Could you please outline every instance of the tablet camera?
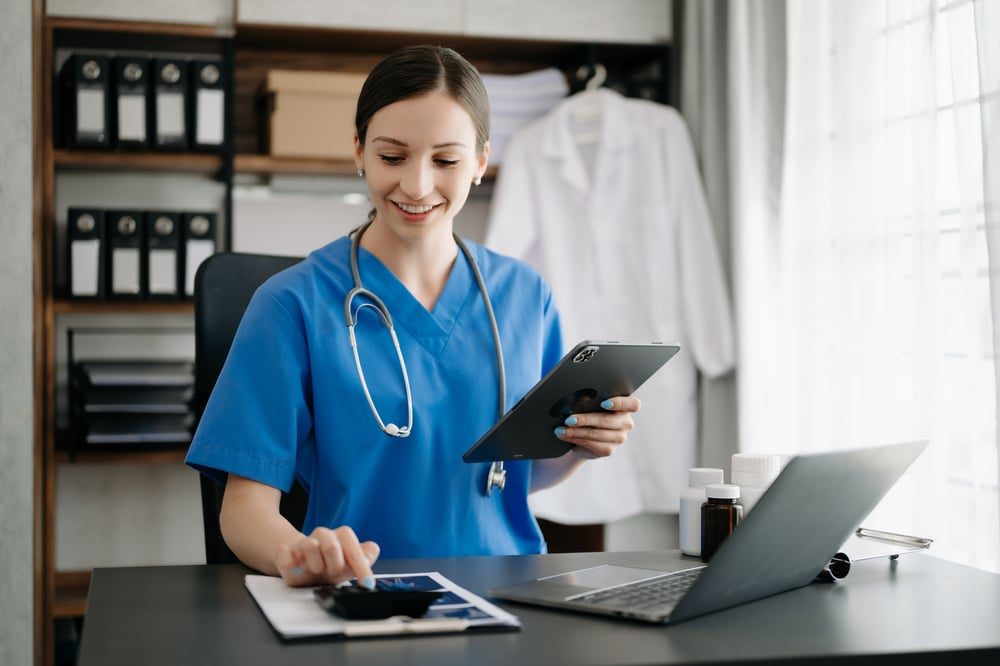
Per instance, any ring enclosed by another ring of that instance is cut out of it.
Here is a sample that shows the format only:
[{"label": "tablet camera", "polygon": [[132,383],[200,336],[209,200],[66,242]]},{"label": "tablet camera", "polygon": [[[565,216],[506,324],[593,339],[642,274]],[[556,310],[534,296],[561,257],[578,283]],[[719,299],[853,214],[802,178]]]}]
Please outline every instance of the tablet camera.
[{"label": "tablet camera", "polygon": [[587,346],[575,355],[573,359],[573,363],[585,363],[592,359],[596,355],[600,348],[596,346]]}]

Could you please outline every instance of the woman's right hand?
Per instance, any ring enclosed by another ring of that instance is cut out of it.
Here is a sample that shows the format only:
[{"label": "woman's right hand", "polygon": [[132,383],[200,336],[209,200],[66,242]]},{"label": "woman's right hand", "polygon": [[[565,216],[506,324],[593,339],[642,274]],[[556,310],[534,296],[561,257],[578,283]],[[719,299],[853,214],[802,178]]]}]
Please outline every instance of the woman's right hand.
[{"label": "woman's right hand", "polygon": [[360,543],[354,531],[349,526],[342,526],[335,529],[316,527],[309,536],[302,535],[300,539],[279,546],[275,561],[276,567],[281,576],[289,586],[305,586],[340,583],[356,577],[361,585],[370,589],[374,589],[374,579],[371,567],[379,556],[380,548],[374,541]]}]

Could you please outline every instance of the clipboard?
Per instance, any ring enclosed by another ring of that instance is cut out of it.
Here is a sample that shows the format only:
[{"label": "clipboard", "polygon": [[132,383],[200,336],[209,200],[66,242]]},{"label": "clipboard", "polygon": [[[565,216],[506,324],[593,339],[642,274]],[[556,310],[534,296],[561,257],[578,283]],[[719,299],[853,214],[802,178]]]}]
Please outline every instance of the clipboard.
[{"label": "clipboard", "polygon": [[245,576],[245,586],[276,633],[286,640],[325,636],[345,638],[384,636],[434,634],[483,629],[501,629],[518,630],[522,626],[518,618],[454,583],[438,572],[378,574],[376,580],[395,579],[398,583],[417,589],[444,591],[443,597],[433,604],[423,618],[399,616],[378,620],[348,620],[337,616],[322,608],[314,599],[314,587],[292,588],[279,577],[252,575]]}]

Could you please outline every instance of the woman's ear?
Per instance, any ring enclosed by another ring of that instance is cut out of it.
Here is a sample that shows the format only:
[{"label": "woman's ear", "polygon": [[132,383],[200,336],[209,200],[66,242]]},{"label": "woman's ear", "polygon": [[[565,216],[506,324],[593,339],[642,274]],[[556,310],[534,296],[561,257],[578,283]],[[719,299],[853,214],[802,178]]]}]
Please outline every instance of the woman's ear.
[{"label": "woman's ear", "polygon": [[488,160],[491,148],[489,141],[486,141],[477,159],[476,179],[482,179],[484,176],[488,166]]},{"label": "woman's ear", "polygon": [[364,169],[363,161],[362,156],[363,158],[364,147],[357,133],[354,133],[354,153],[355,151],[354,159],[356,167],[359,171]]}]

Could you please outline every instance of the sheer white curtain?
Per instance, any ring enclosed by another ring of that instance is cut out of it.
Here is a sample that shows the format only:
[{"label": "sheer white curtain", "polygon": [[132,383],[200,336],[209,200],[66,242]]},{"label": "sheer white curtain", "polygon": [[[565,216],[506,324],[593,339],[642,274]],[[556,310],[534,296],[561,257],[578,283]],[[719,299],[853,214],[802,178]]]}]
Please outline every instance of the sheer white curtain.
[{"label": "sheer white curtain", "polygon": [[[997,201],[984,180],[983,111],[992,107],[995,121],[1000,77],[980,77],[981,51],[977,52],[977,8],[981,40],[987,23],[972,0],[791,0],[787,6],[787,94],[779,209],[762,236],[747,217],[737,221],[737,303],[743,361],[740,378],[742,448],[752,451],[806,452],[919,439],[930,440],[930,448],[866,522],[868,526],[932,537],[936,554],[986,569],[1000,570],[1000,536],[998,508],[997,370],[994,365],[994,318],[991,303],[986,214],[995,219]],[[748,166],[737,162],[737,174]]]}]

